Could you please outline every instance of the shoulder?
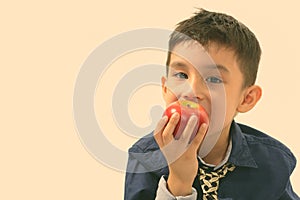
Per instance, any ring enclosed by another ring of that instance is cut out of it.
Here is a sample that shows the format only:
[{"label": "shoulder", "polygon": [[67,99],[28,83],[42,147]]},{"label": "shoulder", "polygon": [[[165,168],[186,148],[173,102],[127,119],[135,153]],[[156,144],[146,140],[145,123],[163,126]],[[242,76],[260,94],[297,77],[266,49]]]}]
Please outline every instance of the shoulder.
[{"label": "shoulder", "polygon": [[[152,172],[156,171],[160,177],[162,174],[166,174],[167,166],[168,166],[166,161],[159,147],[154,138],[153,133],[151,133],[141,138],[135,143],[132,146],[128,151],[129,152],[128,165],[129,166],[131,166],[132,170],[136,172],[137,169],[139,169],[139,172]],[[140,169],[142,166],[142,170]]]},{"label": "shoulder", "polygon": [[296,158],[288,147],[278,140],[267,134],[263,132],[249,126],[242,124],[238,124],[248,145],[253,157],[259,162],[264,163],[270,163],[271,166],[277,165],[282,166],[286,166],[288,170],[289,168],[290,174],[295,167],[296,163]]},{"label": "shoulder", "polygon": [[140,152],[140,153],[144,152],[144,153],[146,152],[159,150],[159,147],[154,138],[153,133],[152,131],[150,134],[148,134],[141,138],[136,142],[135,142],[129,150],[129,152]]},{"label": "shoulder", "polygon": [[267,134],[261,131],[246,125],[242,124],[238,124],[248,143],[248,144],[253,145],[257,144],[260,145],[260,144],[264,146],[273,150],[276,150],[284,154],[288,157],[294,158],[294,157],[291,151],[288,147],[278,140]]}]

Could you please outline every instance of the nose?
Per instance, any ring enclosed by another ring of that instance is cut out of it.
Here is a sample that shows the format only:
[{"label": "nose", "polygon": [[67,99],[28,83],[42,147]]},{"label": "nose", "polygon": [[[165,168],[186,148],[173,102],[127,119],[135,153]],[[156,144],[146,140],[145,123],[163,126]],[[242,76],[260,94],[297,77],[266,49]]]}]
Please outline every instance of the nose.
[{"label": "nose", "polygon": [[205,82],[201,76],[200,77],[196,77],[190,78],[190,79],[182,95],[184,98],[192,101],[199,102],[197,101],[202,101],[207,96],[209,92]]}]

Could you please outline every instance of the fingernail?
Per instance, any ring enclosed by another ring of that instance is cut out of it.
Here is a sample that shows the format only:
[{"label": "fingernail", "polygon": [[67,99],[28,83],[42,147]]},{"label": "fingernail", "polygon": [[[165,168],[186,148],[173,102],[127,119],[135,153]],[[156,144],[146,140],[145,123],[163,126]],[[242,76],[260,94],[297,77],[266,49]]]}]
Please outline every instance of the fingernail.
[{"label": "fingernail", "polygon": [[166,115],[162,117],[161,122],[166,123],[168,120],[168,115],[167,117]]},{"label": "fingernail", "polygon": [[173,118],[175,118],[179,117],[179,113],[178,112],[174,112],[172,115]]},{"label": "fingernail", "polygon": [[198,116],[192,115],[189,120],[190,120],[191,123],[194,124],[196,123],[198,119],[197,117]]},{"label": "fingernail", "polygon": [[204,127],[202,128],[206,130],[208,126],[208,124],[206,123],[204,123],[200,126]]}]

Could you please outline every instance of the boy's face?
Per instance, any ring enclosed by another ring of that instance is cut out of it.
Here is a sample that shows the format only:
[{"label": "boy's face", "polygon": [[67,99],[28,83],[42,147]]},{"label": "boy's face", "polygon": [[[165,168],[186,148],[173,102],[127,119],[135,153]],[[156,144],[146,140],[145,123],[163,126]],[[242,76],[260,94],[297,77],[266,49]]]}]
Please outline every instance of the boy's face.
[{"label": "boy's face", "polygon": [[238,106],[243,102],[246,88],[243,89],[243,76],[240,70],[235,56],[233,51],[225,48],[214,43],[210,44],[208,49],[205,51],[203,47],[197,42],[186,42],[184,43],[180,43],[175,46],[170,57],[168,76],[162,78],[163,96],[167,106],[180,98],[185,98],[197,102],[205,108],[210,117],[210,124],[217,127],[218,131],[230,126],[231,122],[238,111]]}]

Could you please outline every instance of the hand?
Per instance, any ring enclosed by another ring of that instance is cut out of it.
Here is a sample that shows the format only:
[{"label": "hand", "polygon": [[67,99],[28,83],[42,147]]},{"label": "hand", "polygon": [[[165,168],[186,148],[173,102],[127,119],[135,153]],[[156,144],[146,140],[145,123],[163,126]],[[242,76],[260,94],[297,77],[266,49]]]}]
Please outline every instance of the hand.
[{"label": "hand", "polygon": [[164,117],[160,120],[155,131],[154,135],[155,139],[158,144],[168,163],[169,169],[169,175],[167,183],[168,188],[171,193],[175,196],[185,196],[191,194],[192,190],[192,185],[195,178],[197,174],[198,170],[197,152],[202,142],[208,127],[207,124],[202,124],[195,138],[190,142],[189,142],[194,128],[198,120],[196,116],[191,116],[180,138],[175,140],[173,136],[173,132],[178,122],[180,117],[178,113],[174,113],[168,123],[168,118]]}]

